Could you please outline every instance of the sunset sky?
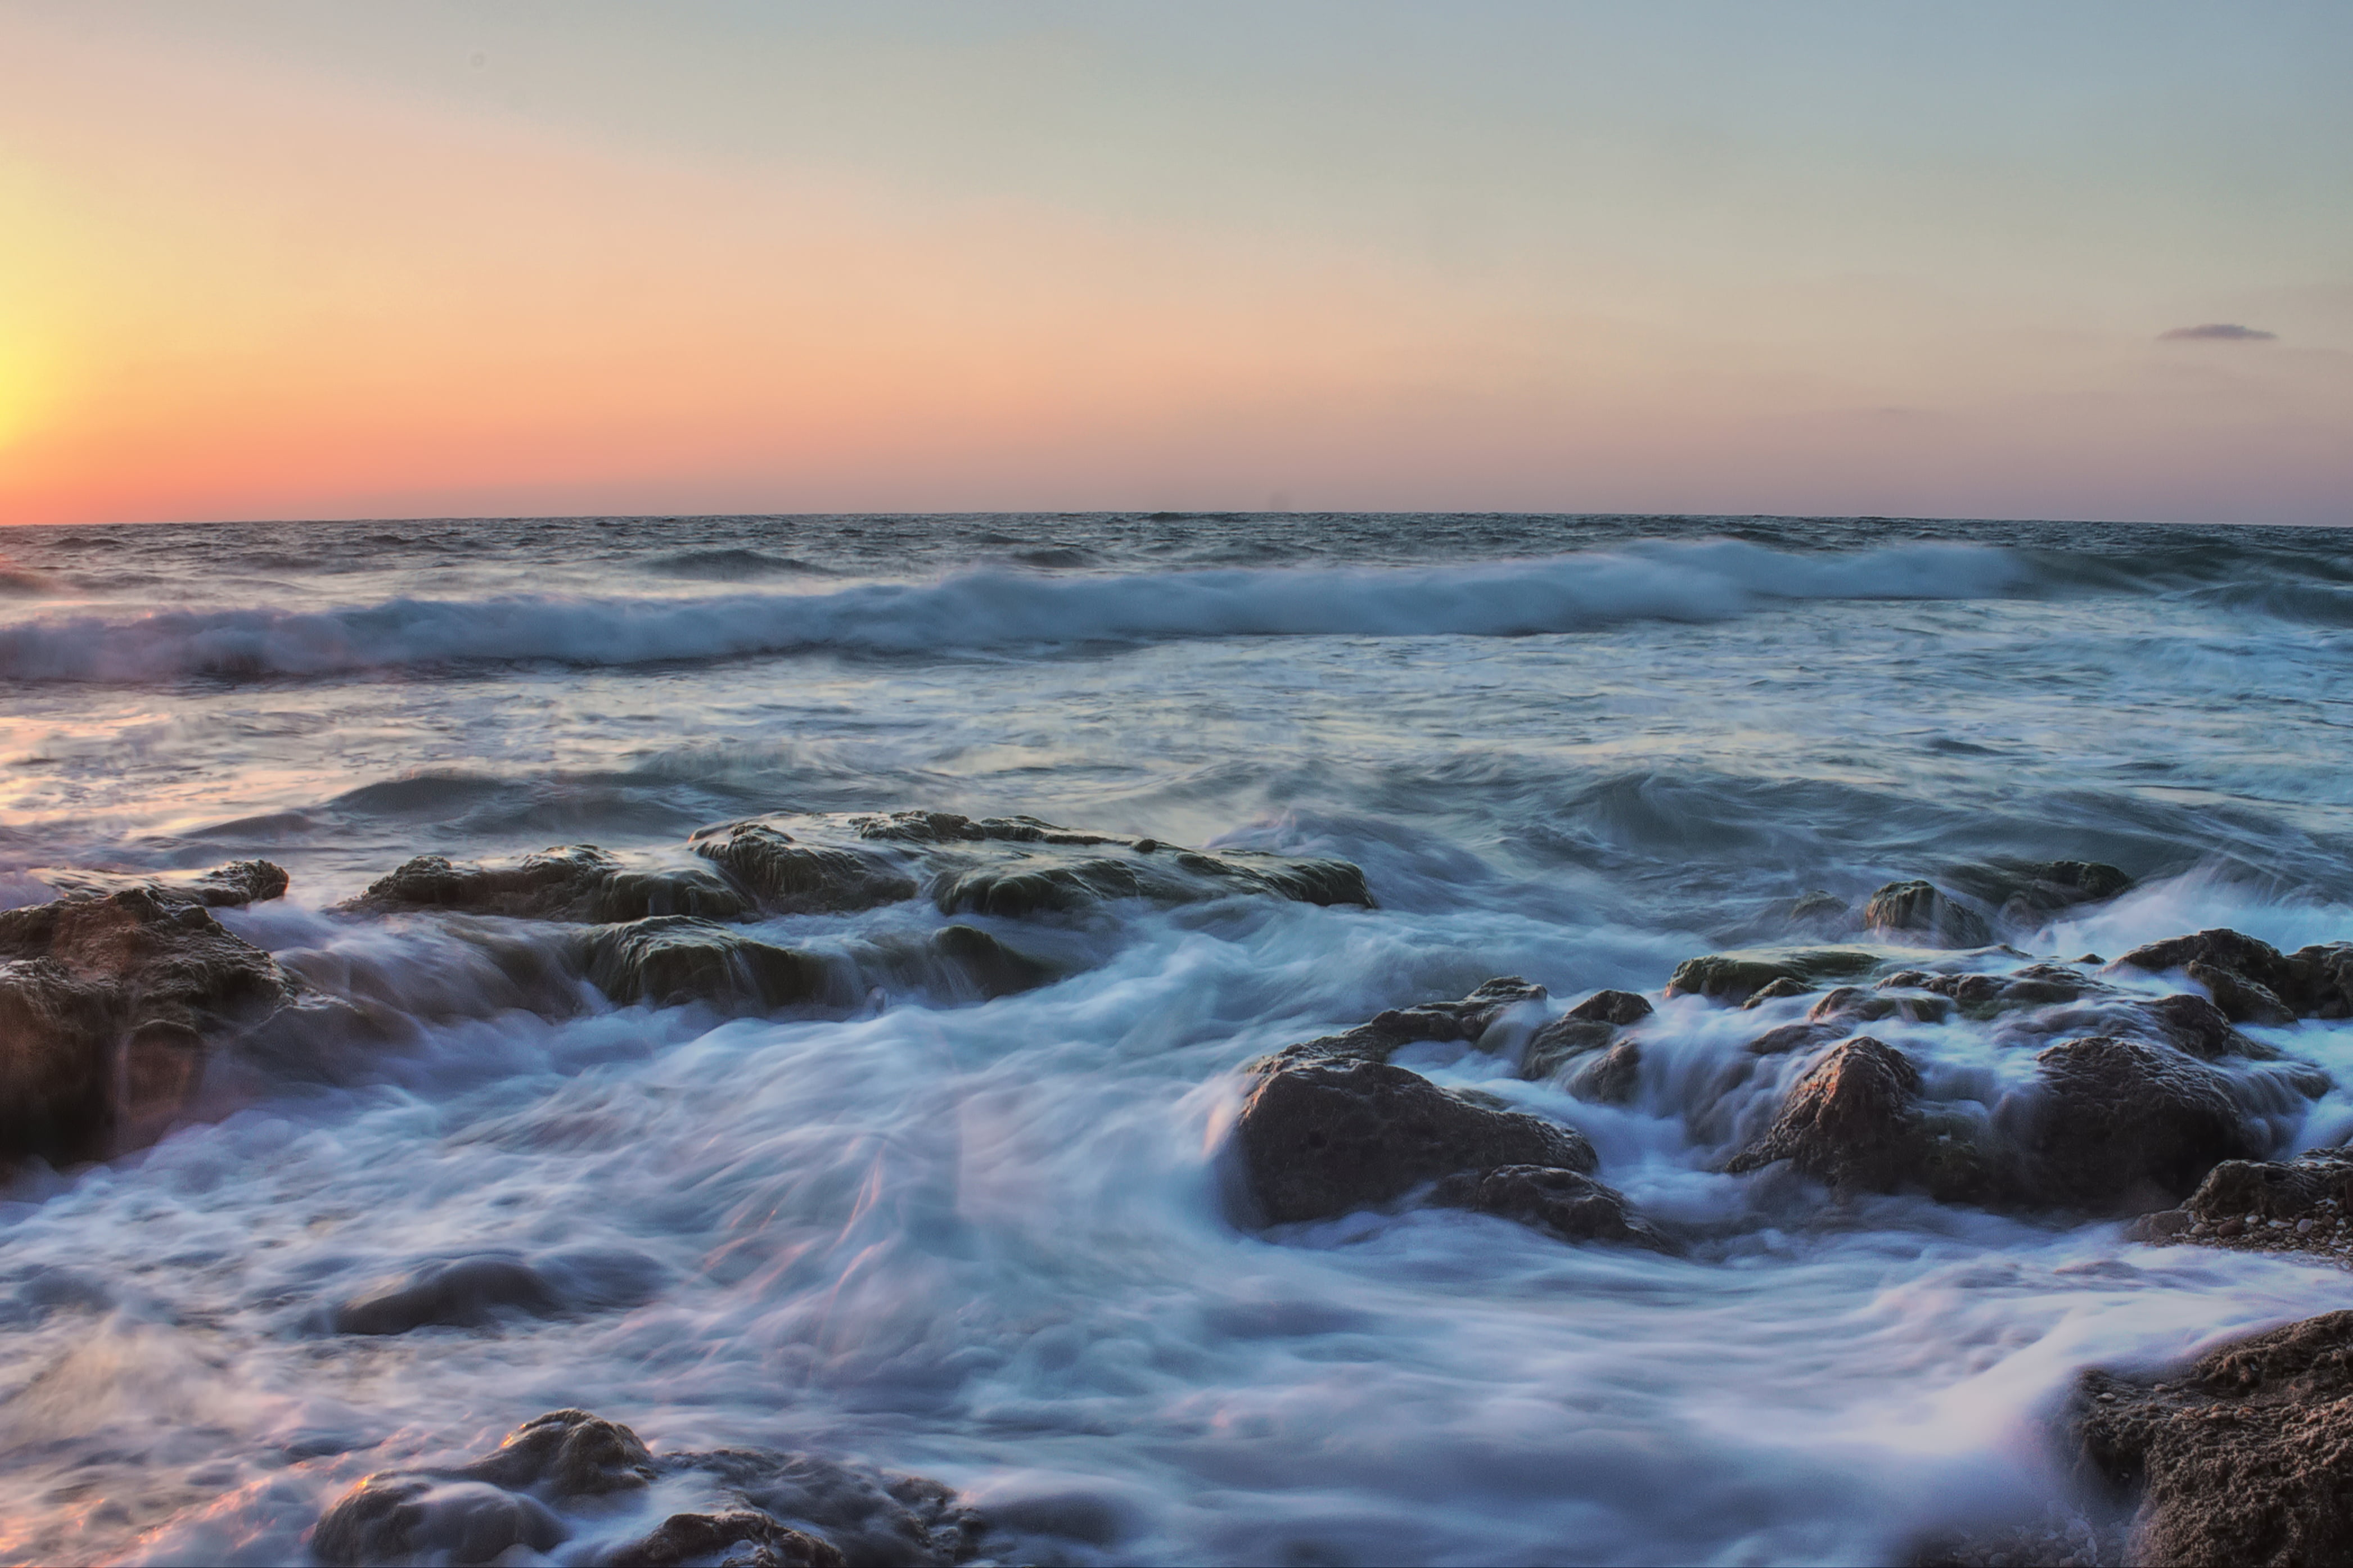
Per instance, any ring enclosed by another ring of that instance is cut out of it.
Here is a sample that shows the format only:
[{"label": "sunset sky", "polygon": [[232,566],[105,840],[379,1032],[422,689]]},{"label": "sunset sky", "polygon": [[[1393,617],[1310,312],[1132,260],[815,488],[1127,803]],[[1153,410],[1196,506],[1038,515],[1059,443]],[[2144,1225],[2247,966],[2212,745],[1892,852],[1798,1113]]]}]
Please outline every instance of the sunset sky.
[{"label": "sunset sky", "polygon": [[1987,4],[999,5],[155,5],[0,3],[0,522],[543,513],[1295,507],[2092,517],[2353,523],[2353,5]]}]

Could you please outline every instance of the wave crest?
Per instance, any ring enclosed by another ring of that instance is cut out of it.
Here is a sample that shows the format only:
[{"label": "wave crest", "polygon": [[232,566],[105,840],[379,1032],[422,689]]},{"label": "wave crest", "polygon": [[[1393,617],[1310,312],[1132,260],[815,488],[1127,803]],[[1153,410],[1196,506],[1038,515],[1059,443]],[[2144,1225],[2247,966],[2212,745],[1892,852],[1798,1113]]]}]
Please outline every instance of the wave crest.
[{"label": "wave crest", "polygon": [[1923,543],[1848,553],[1778,552],[1731,540],[1439,568],[1223,570],[1153,574],[1073,576],[980,569],[923,584],[862,583],[823,593],[742,594],[690,600],[512,596],[480,601],[395,600],[370,606],[310,612],[270,608],[168,611],[123,619],[86,616],[30,621],[0,630],[0,675],[17,679],[137,681],[192,676],[332,675],[377,668],[491,662],[550,662],[590,666],[706,660],[823,648],[902,653],[1077,643],[1285,636],[1517,636],[1590,630],[1633,620],[1715,621],[1786,600],[1987,597],[2021,589],[2030,574],[2009,551],[1968,544]]}]

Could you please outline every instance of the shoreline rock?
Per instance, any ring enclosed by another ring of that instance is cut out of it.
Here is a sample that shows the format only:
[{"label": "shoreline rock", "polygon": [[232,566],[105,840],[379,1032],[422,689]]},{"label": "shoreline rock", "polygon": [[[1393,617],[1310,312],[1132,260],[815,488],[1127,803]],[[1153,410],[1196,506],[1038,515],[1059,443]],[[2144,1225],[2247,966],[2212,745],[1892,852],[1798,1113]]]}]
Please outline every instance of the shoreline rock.
[{"label": "shoreline rock", "polygon": [[2342,1562],[2353,1557],[2353,1493],[2345,1484],[2345,1458],[2353,1436],[2353,1313],[2339,1310],[2245,1338],[2155,1375],[2127,1375],[2094,1369],[2079,1377],[2065,1426],[2081,1478],[2132,1513],[2126,1560],[2147,1563],[2242,1564],[2262,1568]]},{"label": "shoreline rock", "polygon": [[517,1426],[492,1453],[460,1466],[381,1471],[357,1481],[324,1510],[310,1539],[312,1555],[334,1567],[435,1562],[489,1563],[517,1548],[546,1553],[576,1538],[579,1525],[558,1510],[585,1503],[593,1521],[598,1500],[622,1499],[664,1482],[700,1476],[713,1500],[708,1511],[674,1511],[626,1542],[596,1549],[591,1561],[618,1564],[676,1564],[722,1556],[746,1568],[949,1568],[975,1555],[987,1527],[981,1515],[959,1506],[952,1490],[924,1478],[869,1470],[813,1455],[741,1449],[653,1454],[628,1427],[575,1409],[551,1412]]}]

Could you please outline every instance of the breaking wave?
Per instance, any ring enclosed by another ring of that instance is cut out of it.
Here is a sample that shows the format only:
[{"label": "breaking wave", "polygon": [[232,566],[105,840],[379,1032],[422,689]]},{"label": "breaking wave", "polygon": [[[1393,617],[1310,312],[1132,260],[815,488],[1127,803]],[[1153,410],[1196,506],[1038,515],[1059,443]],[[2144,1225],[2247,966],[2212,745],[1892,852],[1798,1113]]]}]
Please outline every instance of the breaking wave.
[{"label": "breaking wave", "polygon": [[0,676],[19,679],[134,681],[196,675],[311,675],[452,663],[548,661],[582,667],[703,660],[829,647],[892,654],[1075,643],[1293,636],[1518,636],[1583,631],[1636,620],[1704,622],[1728,619],[1784,600],[1989,598],[2027,589],[2032,575],[2010,551],[1969,544],[1921,543],[1847,553],[1778,552],[1738,542],[1718,541],[1437,568],[1229,570],[1150,574],[1047,577],[1016,571],[973,570],[925,584],[862,583],[823,593],[744,594],[690,600],[512,596],[474,601],[398,599],[374,605],[310,612],[265,607],[160,612],[132,619],[85,616],[37,620],[0,629]]}]

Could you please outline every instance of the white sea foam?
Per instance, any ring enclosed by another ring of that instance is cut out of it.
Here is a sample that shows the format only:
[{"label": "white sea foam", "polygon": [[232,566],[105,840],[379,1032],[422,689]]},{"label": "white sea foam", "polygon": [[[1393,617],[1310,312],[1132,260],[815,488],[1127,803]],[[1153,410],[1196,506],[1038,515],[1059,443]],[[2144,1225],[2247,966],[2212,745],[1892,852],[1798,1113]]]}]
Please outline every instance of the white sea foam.
[{"label": "white sea foam", "polygon": [[130,682],[196,674],[308,675],[470,661],[546,661],[593,666],[718,658],[824,647],[891,652],[999,648],[1044,644],[1269,637],[1515,636],[1583,631],[1636,620],[1712,622],[1788,600],[1965,598],[2001,595],[2025,581],[2025,568],[2007,551],[1967,544],[1915,543],[1848,554],[1781,552],[1738,542],[1720,541],[1452,567],[1234,570],[1089,577],[973,570],[926,584],[862,583],[829,592],[652,599],[505,597],[472,602],[398,599],[365,607],[305,610],[262,607],[165,611],[129,619],[80,616],[24,622],[0,629],[0,677]]}]

